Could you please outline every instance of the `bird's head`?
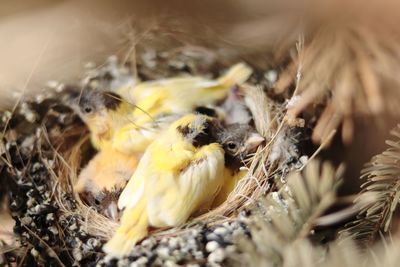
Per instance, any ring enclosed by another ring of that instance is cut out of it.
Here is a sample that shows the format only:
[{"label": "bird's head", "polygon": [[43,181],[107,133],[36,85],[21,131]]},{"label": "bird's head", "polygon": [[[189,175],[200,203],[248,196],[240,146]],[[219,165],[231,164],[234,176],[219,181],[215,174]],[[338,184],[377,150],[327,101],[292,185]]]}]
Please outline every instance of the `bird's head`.
[{"label": "bird's head", "polygon": [[221,125],[218,120],[212,117],[198,113],[199,114],[190,114],[183,117],[177,121],[177,126],[176,128],[180,134],[194,146],[199,147],[213,143],[217,142],[217,134],[221,129]]},{"label": "bird's head", "polygon": [[95,193],[91,192],[81,192],[80,196],[84,201],[88,205],[95,208],[98,212],[115,221],[119,220],[119,215],[120,215],[117,204],[118,203],[118,199],[122,191],[122,188],[115,188],[109,191],[107,190],[103,190]]},{"label": "bird's head", "polygon": [[238,170],[242,163],[251,153],[255,152],[256,148],[265,140],[253,127],[246,124],[233,124],[224,128],[218,135],[218,141],[222,146],[225,152],[225,161],[227,166],[234,170]]},{"label": "bird's head", "polygon": [[121,103],[121,97],[114,93],[97,90],[91,90],[87,89],[82,91],[82,93],[74,97],[71,101],[71,105],[74,110],[93,132],[100,134],[106,131],[111,119],[110,116],[110,112],[117,110]]}]

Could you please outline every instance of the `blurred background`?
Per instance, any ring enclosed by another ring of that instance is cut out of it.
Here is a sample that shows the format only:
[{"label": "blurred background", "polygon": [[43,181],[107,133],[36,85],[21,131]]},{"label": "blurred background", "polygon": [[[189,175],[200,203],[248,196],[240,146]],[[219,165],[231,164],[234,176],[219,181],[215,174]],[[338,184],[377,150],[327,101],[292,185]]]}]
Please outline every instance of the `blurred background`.
[{"label": "blurred background", "polygon": [[[89,61],[100,63],[113,54],[122,54],[128,52],[134,40],[129,36],[133,28],[144,30],[151,28],[164,28],[164,34],[168,33],[181,36],[182,40],[205,40],[204,36],[213,36],[213,40],[208,39],[209,44],[221,43],[230,44],[229,35],[239,23],[254,18],[262,17],[264,12],[259,6],[258,0],[246,1],[245,5],[237,1],[218,1],[218,4],[213,1],[181,1],[177,0],[167,1],[137,1],[119,0],[115,1],[95,0],[72,1],[58,0],[28,0],[24,1],[1,1],[0,6],[0,36],[2,41],[0,45],[0,88],[2,96],[0,100],[0,106],[10,106],[11,95],[26,88],[28,93],[41,89],[48,80],[70,81],[78,78],[82,72],[83,64]],[[250,32],[250,38],[254,38]],[[242,31],[239,26],[237,30]]]},{"label": "blurred background", "polygon": [[121,26],[131,14],[132,9],[127,8],[129,1],[112,2],[108,1],[74,1],[29,0],[25,1],[3,1],[0,5],[0,34],[2,41],[0,45],[0,87],[2,96],[0,105],[9,107],[12,94],[16,91],[20,91],[27,87],[27,93],[41,89],[48,80],[54,80],[69,81],[78,78],[82,72],[83,64],[88,61],[100,62],[108,56],[117,52],[121,48],[119,44]]}]

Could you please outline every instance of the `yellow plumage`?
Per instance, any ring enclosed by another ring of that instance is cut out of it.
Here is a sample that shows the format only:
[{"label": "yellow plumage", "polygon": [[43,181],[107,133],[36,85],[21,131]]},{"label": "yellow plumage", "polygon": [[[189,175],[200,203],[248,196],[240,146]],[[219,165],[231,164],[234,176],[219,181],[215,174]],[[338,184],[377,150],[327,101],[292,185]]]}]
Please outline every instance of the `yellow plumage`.
[{"label": "yellow plumage", "polygon": [[136,168],[139,159],[133,155],[129,155],[117,151],[110,146],[105,146],[83,169],[80,173],[77,183],[74,186],[74,190],[81,195],[88,205],[94,206],[103,214],[117,221],[118,217],[117,201],[120,193],[123,189]]},{"label": "yellow plumage", "polygon": [[87,123],[89,129],[91,133],[91,140],[92,144],[97,150],[101,150],[110,144],[115,136],[116,132],[126,125],[131,123],[134,119],[133,115],[134,111],[134,106],[128,103],[121,103],[117,110],[113,111],[108,111],[108,114],[104,120],[98,116],[93,116],[93,118],[89,118],[89,120]]},{"label": "yellow plumage", "polygon": [[[216,80],[211,80],[201,77],[193,76],[177,78],[172,78],[154,81],[140,83],[131,90],[130,98],[135,100],[136,108],[133,113],[133,119],[127,124],[119,128],[114,132],[113,139],[113,145],[116,149],[127,153],[138,152],[143,152],[159,133],[166,128],[166,122],[170,123],[177,119],[177,115],[185,113],[192,112],[197,106],[204,106],[218,102],[225,98],[232,87],[237,84],[242,84],[248,79],[252,72],[250,68],[243,63],[239,63],[230,68],[225,75]],[[160,122],[159,118],[164,116],[168,119]]]},{"label": "yellow plumage", "polygon": [[96,193],[106,190],[107,191],[111,191],[117,188],[121,189],[124,187],[136,168],[138,161],[136,157],[126,155],[115,150],[109,146],[105,146],[88,164],[81,172],[77,183],[75,186],[75,190],[79,193],[85,191]]},{"label": "yellow plumage", "polygon": [[[92,145],[99,150],[110,143],[116,150],[126,153],[142,153],[159,133],[165,129],[166,123],[157,126],[158,118],[165,116],[174,116],[174,114],[184,114],[192,111],[197,107],[215,103],[225,98],[232,86],[244,83],[252,73],[252,69],[242,62],[233,66],[220,78],[212,80],[196,76],[180,77],[140,83],[129,90],[129,97],[127,88],[121,89],[124,98],[115,94],[110,96],[105,92],[88,93],[80,99],[78,112],[90,129]],[[118,105],[108,108],[105,102],[110,101],[119,97]],[[88,105],[93,112],[89,113],[83,112]],[[133,100],[134,104],[129,103],[126,99]]]},{"label": "yellow plumage", "polygon": [[224,183],[219,192],[215,198],[212,204],[212,208],[216,208],[217,207],[227,200],[227,199],[230,194],[235,188],[240,180],[241,179],[247,174],[247,171],[241,171],[234,173],[229,169],[225,169],[224,172]]},{"label": "yellow plumage", "polygon": [[129,123],[116,130],[112,139],[112,146],[117,150],[127,154],[143,153],[151,142],[172,123],[184,115],[184,114],[176,113],[178,114],[171,114],[157,117],[147,122],[143,123],[139,126],[138,124],[134,123]]},{"label": "yellow plumage", "polygon": [[210,205],[224,182],[224,176],[220,174],[224,171],[224,151],[219,143],[211,143],[198,146],[194,146],[194,139],[204,131],[211,119],[207,116],[190,114],[183,117],[175,122],[158,138],[149,146],[141,159],[135,172],[120,197],[118,207],[125,210],[121,219],[121,224],[113,237],[104,247],[104,251],[113,256],[119,256],[126,255],[138,241],[147,236],[149,226],[159,227],[176,226],[184,223],[193,213]]},{"label": "yellow plumage", "polygon": [[243,63],[238,63],[229,69],[226,74],[215,80],[207,79],[203,77],[192,76],[166,79],[141,83],[133,88],[131,94],[136,104],[140,109],[135,110],[135,114],[138,122],[147,121],[153,117],[163,113],[173,113],[192,112],[195,107],[207,105],[215,103],[224,99],[227,95],[232,86],[242,84],[248,79],[252,72],[251,68]]},{"label": "yellow plumage", "polygon": [[88,90],[83,91],[82,93],[72,100],[71,107],[73,108],[90,130],[90,136],[92,144],[96,149],[101,150],[102,148],[110,145],[114,136],[115,132],[125,125],[131,123],[134,119],[133,115],[135,108],[135,106],[125,101],[118,95],[114,93],[97,90]]}]

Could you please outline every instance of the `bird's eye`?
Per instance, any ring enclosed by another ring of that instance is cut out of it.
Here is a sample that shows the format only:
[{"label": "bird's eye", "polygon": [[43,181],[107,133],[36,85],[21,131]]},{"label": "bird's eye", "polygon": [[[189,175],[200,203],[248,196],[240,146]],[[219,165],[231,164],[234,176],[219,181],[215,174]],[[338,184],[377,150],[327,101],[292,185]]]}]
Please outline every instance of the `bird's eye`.
[{"label": "bird's eye", "polygon": [[84,112],[87,113],[91,113],[93,110],[91,107],[87,106],[88,107],[84,107]]},{"label": "bird's eye", "polygon": [[96,199],[94,200],[95,204],[96,205],[100,205],[101,203],[102,202],[98,199]]},{"label": "bird's eye", "polygon": [[233,142],[228,142],[227,144],[227,148],[232,151],[233,151],[237,148],[237,144]]}]

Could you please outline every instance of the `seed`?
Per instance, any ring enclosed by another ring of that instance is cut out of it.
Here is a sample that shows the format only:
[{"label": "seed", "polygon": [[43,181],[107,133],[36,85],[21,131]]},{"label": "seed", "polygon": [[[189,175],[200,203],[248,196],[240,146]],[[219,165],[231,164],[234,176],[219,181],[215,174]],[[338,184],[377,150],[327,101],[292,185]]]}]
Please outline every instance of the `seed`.
[{"label": "seed", "polygon": [[211,241],[207,243],[206,247],[206,251],[211,252],[215,251],[218,247],[219,249],[219,244],[215,241]]}]

